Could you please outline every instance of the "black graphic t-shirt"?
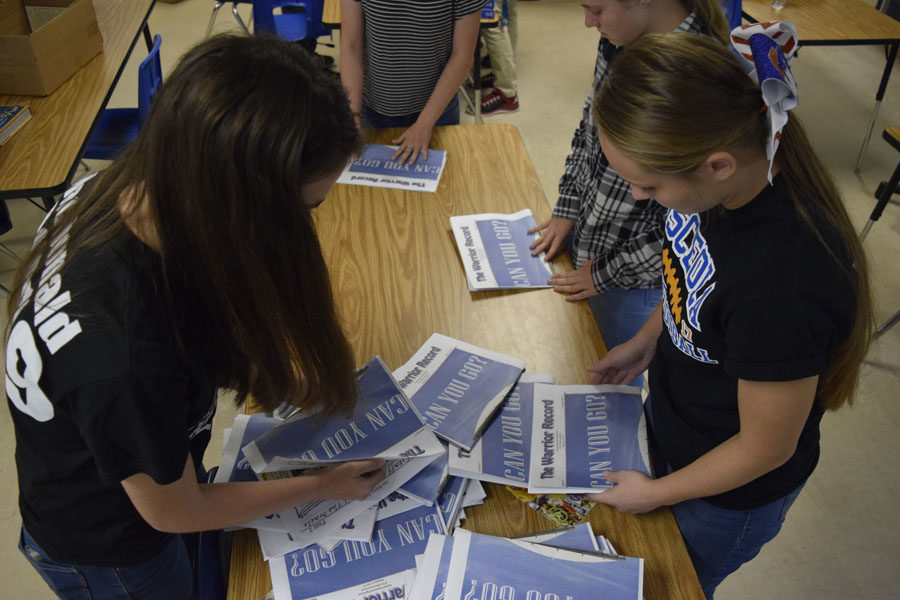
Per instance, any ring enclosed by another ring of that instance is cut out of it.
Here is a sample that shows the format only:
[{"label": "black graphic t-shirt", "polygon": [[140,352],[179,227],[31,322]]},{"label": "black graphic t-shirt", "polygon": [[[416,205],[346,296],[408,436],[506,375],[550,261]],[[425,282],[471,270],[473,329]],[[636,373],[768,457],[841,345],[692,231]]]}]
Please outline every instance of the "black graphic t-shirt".
[{"label": "black graphic t-shirt", "polygon": [[[170,313],[160,291],[161,264],[157,255],[133,236],[79,254],[66,262],[68,231],[63,231],[52,241],[51,251],[32,273],[31,284],[25,291],[7,341],[6,390],[16,434],[16,457],[23,523],[35,540],[53,559],[69,563],[118,568],[143,562],[160,551],[171,535],[151,529],[134,508],[119,482],[132,475],[144,472],[160,484],[172,483],[181,477],[189,452],[198,467],[208,441],[215,407],[215,390],[198,364],[179,347],[172,332]],[[68,207],[80,189],[77,183],[48,217],[48,222]]]},{"label": "black graphic t-shirt", "polygon": [[[718,209],[699,214],[683,215],[669,209],[666,221],[666,240],[663,252],[664,275],[663,330],[649,374],[654,434],[666,463],[675,470],[684,467],[740,431],[737,397],[738,381],[790,381],[822,374],[831,357],[848,336],[855,316],[855,289],[808,227],[800,221],[781,176],[776,176],[773,183],[747,204],[735,210]],[[783,465],[739,488],[705,499],[720,507],[742,509],[763,505],[797,488],[812,473],[819,456],[819,424],[824,410],[816,400],[801,434],[795,454]],[[846,249],[837,234],[825,225],[822,236],[847,269],[852,268]]]}]

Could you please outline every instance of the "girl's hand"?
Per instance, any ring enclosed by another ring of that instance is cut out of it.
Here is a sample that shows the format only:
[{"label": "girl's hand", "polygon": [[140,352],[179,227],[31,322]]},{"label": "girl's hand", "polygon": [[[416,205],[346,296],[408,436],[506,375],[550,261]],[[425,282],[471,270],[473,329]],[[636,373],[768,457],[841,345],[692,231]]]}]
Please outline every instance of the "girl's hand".
[{"label": "girl's hand", "polygon": [[629,384],[649,366],[656,349],[656,340],[651,338],[650,343],[642,343],[640,338],[637,336],[624,343],[609,350],[606,356],[598,362],[587,367],[587,370],[593,373],[592,384]]},{"label": "girl's hand", "polygon": [[614,487],[601,493],[586,495],[590,500],[612,506],[622,512],[635,514],[648,512],[663,505],[654,498],[654,481],[645,474],[638,471],[621,471],[615,472],[609,471],[603,473],[603,477],[616,485]]},{"label": "girl's hand", "polygon": [[384,459],[370,459],[372,460],[351,461],[330,466],[310,476],[320,479],[321,498],[360,500],[365,499],[378,483],[385,478]]},{"label": "girl's hand", "polygon": [[532,256],[536,256],[542,252],[546,251],[546,261],[551,260],[557,256],[563,248],[564,240],[569,231],[573,229],[575,220],[556,217],[551,218],[537,225],[536,227],[529,229],[528,233],[541,232],[540,237],[531,244]]},{"label": "girl's hand", "polygon": [[421,152],[423,160],[427,160],[428,156],[428,147],[430,142],[432,131],[432,126],[423,123],[418,120],[397,138],[391,141],[399,146],[397,150],[391,158],[395,160],[399,159],[401,165],[406,164],[414,164]]},{"label": "girl's hand", "polygon": [[593,258],[583,264],[579,269],[555,273],[547,282],[552,286],[556,292],[570,294],[565,299],[571,302],[583,300],[595,295],[598,293],[594,285],[591,274],[591,267]]}]

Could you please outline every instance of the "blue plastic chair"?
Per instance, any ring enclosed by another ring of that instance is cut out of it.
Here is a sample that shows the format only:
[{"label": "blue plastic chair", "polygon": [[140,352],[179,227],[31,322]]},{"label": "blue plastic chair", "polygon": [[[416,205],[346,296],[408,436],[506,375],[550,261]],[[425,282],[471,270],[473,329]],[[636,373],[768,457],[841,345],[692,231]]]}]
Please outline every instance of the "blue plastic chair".
[{"label": "blue plastic chair", "polygon": [[733,29],[740,26],[742,23],[742,0],[720,0],[727,21],[729,25],[729,29]]},{"label": "blue plastic chair", "polygon": [[119,108],[105,109],[94,129],[83,156],[84,158],[109,160],[120,150],[135,139],[139,129],[149,113],[152,100],[162,81],[161,64],[159,54],[162,38],[157,34],[154,38],[154,44],[148,55],[141,63],[138,70],[138,106],[134,108]]},{"label": "blue plastic chair", "polygon": [[[313,39],[326,35],[330,35],[331,31],[322,24],[322,17],[324,0],[253,0],[253,17],[255,33],[265,32],[274,34],[289,42],[295,42],[308,39]],[[303,12],[294,12],[275,14],[275,10],[284,7],[298,7]]]}]

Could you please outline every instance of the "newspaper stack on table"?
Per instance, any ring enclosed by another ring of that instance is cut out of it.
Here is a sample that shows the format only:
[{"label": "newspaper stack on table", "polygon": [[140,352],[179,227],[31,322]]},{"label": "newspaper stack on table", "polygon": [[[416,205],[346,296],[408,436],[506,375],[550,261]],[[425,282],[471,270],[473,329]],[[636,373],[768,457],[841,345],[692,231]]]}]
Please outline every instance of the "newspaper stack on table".
[{"label": "newspaper stack on table", "polygon": [[[262,553],[276,582],[274,597],[280,599],[306,598],[308,590],[317,590],[314,596],[325,599],[324,590],[345,590],[333,598],[351,598],[350,591],[404,589],[402,570],[414,566],[413,555],[423,552],[428,533],[452,531],[465,505],[483,502],[484,494],[479,484],[471,487],[471,497],[465,497],[468,480],[447,476],[448,450],[419,419],[383,362],[377,357],[358,371],[359,396],[353,415],[325,417],[301,413],[282,419],[262,414],[238,415],[232,428],[225,431],[223,457],[214,482],[255,481],[271,475],[302,474],[304,469],[364,458],[385,458],[387,475],[364,501],[318,500],[244,524],[257,529]],[[393,552],[379,560],[380,555],[396,548],[405,548],[401,553]],[[402,493],[402,487],[414,490],[416,495]]]}]

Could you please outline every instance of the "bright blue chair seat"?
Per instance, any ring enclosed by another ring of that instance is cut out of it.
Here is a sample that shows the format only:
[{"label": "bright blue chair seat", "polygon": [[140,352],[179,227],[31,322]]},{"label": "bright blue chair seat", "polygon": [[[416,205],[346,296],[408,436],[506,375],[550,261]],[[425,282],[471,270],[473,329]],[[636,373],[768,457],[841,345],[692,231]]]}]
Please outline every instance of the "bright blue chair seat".
[{"label": "bright blue chair seat", "polygon": [[149,113],[152,100],[162,81],[161,65],[159,54],[162,38],[157,34],[154,38],[154,44],[148,55],[141,63],[138,70],[138,106],[134,108],[113,108],[104,110],[93,130],[82,158],[109,160],[113,158],[117,152],[136,139],[138,131]]},{"label": "bright blue chair seat", "polygon": [[[253,0],[253,11],[254,33],[264,32],[274,34],[287,41],[294,42],[309,39],[313,39],[326,35],[330,35],[331,31],[322,24],[322,17],[324,0]],[[291,12],[276,14],[274,10],[286,7],[298,8],[300,12]]]}]

